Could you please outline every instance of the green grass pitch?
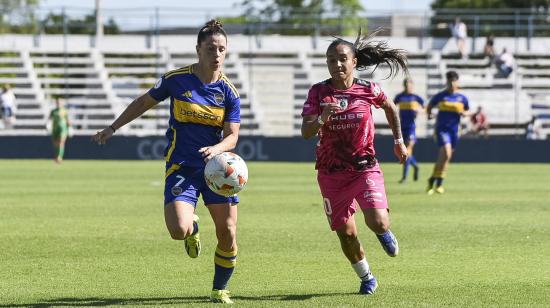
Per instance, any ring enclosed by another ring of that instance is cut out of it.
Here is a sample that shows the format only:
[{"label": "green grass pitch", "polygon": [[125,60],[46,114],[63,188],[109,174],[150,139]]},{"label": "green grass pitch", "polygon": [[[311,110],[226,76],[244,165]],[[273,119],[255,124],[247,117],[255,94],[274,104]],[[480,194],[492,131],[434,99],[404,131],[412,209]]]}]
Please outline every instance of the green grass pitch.
[{"label": "green grass pitch", "polygon": [[[250,177],[247,187],[240,195],[238,234],[239,251],[237,268],[229,286],[235,302],[243,306],[264,307],[425,307],[458,306],[469,307],[548,306],[550,302],[550,164],[451,164],[444,195],[426,196],[423,185],[433,165],[422,164],[421,181],[399,185],[400,165],[383,163],[394,231],[400,242],[400,256],[393,258],[387,257],[372,233],[361,223],[359,231],[370,265],[379,282],[379,289],[373,297],[356,295],[360,282],[340,250],[336,235],[330,231],[324,213],[312,163],[249,163]],[[212,222],[205,207],[200,203],[198,210],[201,220],[202,255],[197,259],[187,258],[181,242],[171,240],[164,226],[163,211],[163,163],[159,161],[67,161],[60,166],[45,160],[2,160],[0,164],[0,307],[109,306],[206,306],[212,280],[215,239]]]}]

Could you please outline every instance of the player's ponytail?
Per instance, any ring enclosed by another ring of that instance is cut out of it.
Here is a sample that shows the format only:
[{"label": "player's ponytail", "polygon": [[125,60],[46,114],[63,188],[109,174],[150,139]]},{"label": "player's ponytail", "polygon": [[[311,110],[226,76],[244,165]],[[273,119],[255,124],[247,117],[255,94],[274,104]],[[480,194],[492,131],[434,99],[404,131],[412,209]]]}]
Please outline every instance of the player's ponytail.
[{"label": "player's ponytail", "polygon": [[389,76],[395,76],[400,69],[408,76],[407,60],[406,51],[402,49],[395,49],[389,48],[386,41],[372,41],[372,38],[383,29],[379,29],[375,31],[370,35],[362,35],[360,27],[355,44],[340,38],[336,38],[329,46],[328,49],[334,48],[338,45],[344,44],[351,48],[357,58],[356,70],[364,70],[371,66],[375,66],[373,71],[377,69],[379,64],[384,63],[388,64],[390,71]]},{"label": "player's ponytail", "polygon": [[221,22],[217,20],[213,19],[209,21],[199,30],[199,31],[197,39],[197,45],[199,45],[208,37],[214,35],[220,34],[224,36],[227,40],[227,35],[225,31]]}]

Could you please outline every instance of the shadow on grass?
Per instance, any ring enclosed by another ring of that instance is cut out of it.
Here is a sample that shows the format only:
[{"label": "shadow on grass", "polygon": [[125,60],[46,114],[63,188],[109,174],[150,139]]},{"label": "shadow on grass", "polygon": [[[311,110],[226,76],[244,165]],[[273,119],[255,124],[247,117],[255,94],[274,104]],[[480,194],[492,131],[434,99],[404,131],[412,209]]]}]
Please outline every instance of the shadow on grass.
[{"label": "shadow on grass", "polygon": [[[57,307],[73,307],[110,306],[114,305],[118,306],[131,305],[152,305],[156,306],[165,305],[174,305],[200,303],[208,303],[208,298],[205,296],[192,296],[190,297],[180,297],[136,298],[61,298],[41,301],[34,303],[12,304],[0,304],[0,307],[32,307],[36,308]],[[231,297],[236,301],[242,300],[243,301],[303,301],[318,297],[324,297],[348,295],[352,295],[356,293],[327,293],[325,294],[306,294],[284,295],[274,295],[250,297],[248,296],[235,296]]]}]

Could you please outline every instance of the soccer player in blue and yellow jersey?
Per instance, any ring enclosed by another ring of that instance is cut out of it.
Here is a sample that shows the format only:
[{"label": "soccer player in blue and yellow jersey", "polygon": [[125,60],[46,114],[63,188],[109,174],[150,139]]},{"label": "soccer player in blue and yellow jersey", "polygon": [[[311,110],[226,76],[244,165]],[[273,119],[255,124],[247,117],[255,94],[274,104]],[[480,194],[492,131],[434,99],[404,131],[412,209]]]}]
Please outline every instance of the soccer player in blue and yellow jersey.
[{"label": "soccer player in blue and yellow jersey", "polygon": [[236,265],[237,249],[236,238],[237,206],[238,196],[224,197],[216,194],[209,189],[204,178],[205,162],[220,153],[234,149],[237,142],[240,125],[240,97],[235,87],[221,71],[227,51],[227,35],[218,21],[210,20],[198,33],[196,49],[199,63],[171,71],[163,75],[149,92],[134,100],[118,118],[108,127],[93,137],[96,142],[103,144],[121,127],[138,117],[161,101],[170,98],[170,112],[169,127],[166,134],[168,145],[165,151],[166,165],[164,200],[164,210],[166,226],[172,238],[176,240],[184,240],[186,250],[190,257],[195,258],[199,256],[201,249],[198,227],[198,217],[194,214],[198,199],[201,194],[214,222],[218,242],[214,258],[215,271],[212,291],[210,298],[212,302],[233,303],[226,287]]},{"label": "soccer player in blue and yellow jersey", "polygon": [[467,97],[460,93],[458,93],[459,85],[458,81],[459,77],[455,71],[450,71],[446,73],[446,89],[433,96],[429,102],[427,109],[428,118],[432,119],[432,108],[438,108],[438,112],[435,127],[435,136],[437,143],[440,148],[438,157],[432,175],[428,181],[427,193],[431,195],[435,192],[444,194],[443,181],[454,150],[458,141],[461,117],[469,110],[469,105]]},{"label": "soccer player in blue and yellow jersey", "polygon": [[403,83],[404,91],[400,93],[395,97],[394,102],[399,108],[399,113],[401,124],[401,129],[404,141],[408,151],[408,157],[403,166],[403,174],[399,183],[404,183],[407,179],[409,168],[411,164],[414,169],[413,177],[414,181],[418,181],[419,172],[419,168],[416,160],[413,155],[413,151],[416,140],[416,126],[415,122],[418,111],[423,109],[424,101],[421,97],[413,92],[413,82],[410,78],[406,78]]}]

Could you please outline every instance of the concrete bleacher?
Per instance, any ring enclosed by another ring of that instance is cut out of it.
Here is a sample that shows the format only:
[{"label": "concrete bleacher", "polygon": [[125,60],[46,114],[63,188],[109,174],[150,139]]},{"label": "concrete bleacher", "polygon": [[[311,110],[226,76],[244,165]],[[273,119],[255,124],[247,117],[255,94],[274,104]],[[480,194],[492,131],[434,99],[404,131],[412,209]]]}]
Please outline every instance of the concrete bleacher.
[{"label": "concrete bleacher", "polygon": [[[18,134],[46,134],[44,129],[54,96],[66,97],[76,134],[91,134],[109,124],[136,97],[148,90],[164,72],[194,63],[196,58],[193,41],[185,37],[182,41],[190,41],[183,49],[166,46],[156,49],[143,47],[129,50],[126,44],[102,46],[95,48],[74,47],[66,54],[54,46],[43,49],[26,46],[21,48],[4,48],[0,52],[0,82],[13,85],[18,105],[16,128]],[[224,71],[240,92],[242,117],[241,132],[245,134],[259,134],[269,136],[295,136],[300,134],[302,107],[311,84],[330,78],[326,65],[325,49],[331,39],[319,40],[319,46],[312,48],[298,43],[311,38],[280,38],[281,44],[271,38],[263,40],[264,49],[250,49],[249,42],[237,36],[237,42],[231,41],[231,48],[226,60]],[[496,70],[487,59],[476,53],[466,60],[458,58],[450,41],[440,50],[421,49],[417,41],[393,40],[396,47],[411,46],[409,57],[409,69],[417,92],[427,100],[444,87],[444,75],[447,70],[458,70],[463,92],[468,95],[473,111],[478,105],[483,106],[490,120],[498,129],[491,130],[491,134],[508,134],[514,132],[508,127],[517,127],[517,122],[526,123],[534,113],[544,118],[550,109],[550,56],[540,52],[516,52],[517,70],[510,78],[496,78]],[[164,101],[122,130],[120,134],[163,134],[167,128],[169,104]],[[367,70],[356,73],[358,77],[378,82],[391,99],[402,90],[403,74],[388,79],[389,71],[384,64],[375,71]],[[390,134],[383,111],[377,109],[373,114],[378,133]],[[419,136],[430,136],[433,121],[428,121],[421,112],[418,118]],[[14,133],[0,130],[0,134]],[[126,38],[129,45],[133,40]]]}]

